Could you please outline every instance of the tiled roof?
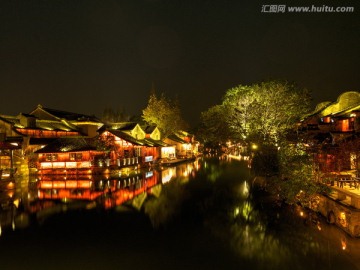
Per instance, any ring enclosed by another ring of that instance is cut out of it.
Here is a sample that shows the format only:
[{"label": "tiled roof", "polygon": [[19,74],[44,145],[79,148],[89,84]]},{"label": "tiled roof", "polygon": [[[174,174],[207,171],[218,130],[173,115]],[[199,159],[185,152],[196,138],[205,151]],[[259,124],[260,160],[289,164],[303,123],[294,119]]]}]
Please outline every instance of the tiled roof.
[{"label": "tiled roof", "polygon": [[[36,123],[34,127],[28,127],[30,129],[51,130],[60,131],[79,131],[78,127],[66,121],[62,120],[46,120],[36,119],[35,122]],[[20,129],[24,128],[26,129],[27,127],[24,127],[20,122],[20,118],[17,116],[2,116],[4,117],[0,117],[3,121],[14,124],[14,127]]]},{"label": "tiled roof", "polygon": [[65,121],[60,121],[42,120],[36,120],[36,127],[40,129],[49,130],[69,131],[79,131],[77,127]]},{"label": "tiled roof", "polygon": [[16,144],[9,142],[5,141],[1,141],[3,142],[0,142],[0,149],[4,150],[17,149],[21,149],[21,143]]},{"label": "tiled roof", "polygon": [[186,141],[174,134],[170,135],[167,137],[167,138],[173,141],[180,143],[187,143]]},{"label": "tiled roof", "polygon": [[147,126],[143,127],[143,129],[144,130],[146,134],[150,134],[158,127],[154,126]]},{"label": "tiled roof", "polygon": [[118,137],[122,139],[135,145],[145,145],[145,141],[143,140],[139,140],[120,130],[115,130],[111,129],[107,131]]},{"label": "tiled roof", "polygon": [[336,117],[337,116],[343,116],[347,117],[345,115],[350,113],[353,112],[359,111],[360,107],[360,105],[356,105],[358,106],[353,106],[349,108],[344,109],[344,110],[339,112],[333,115]]},{"label": "tiled roof", "polygon": [[145,140],[144,138],[144,141],[147,146],[154,147],[163,147],[170,146],[164,142],[160,140],[154,140],[150,138],[146,138]]},{"label": "tiled roof", "polygon": [[20,120],[15,116],[1,115],[0,118],[2,120],[10,124],[11,124],[11,123],[15,125],[20,123]]},{"label": "tiled roof", "polygon": [[36,153],[48,153],[69,152],[90,151],[90,150],[99,151],[104,151],[105,147],[105,146],[101,144],[101,141],[91,138],[59,138],[54,141],[43,148],[35,152]]},{"label": "tiled roof", "polygon": [[55,141],[57,139],[55,138],[30,138],[29,141],[29,145],[47,145]]},{"label": "tiled roof", "polygon": [[[49,114],[61,119],[65,119],[71,121],[86,121],[97,122],[101,122],[96,116],[92,115],[87,115],[78,113],[70,112],[54,109],[44,107],[40,105],[38,105],[37,109],[41,109]],[[35,112],[37,110],[35,109],[31,114]]]},{"label": "tiled roof", "polygon": [[119,123],[113,123],[111,124],[111,128],[117,130],[123,130],[121,131],[128,130],[133,130],[136,126],[137,125],[139,124],[135,122],[121,122]]}]

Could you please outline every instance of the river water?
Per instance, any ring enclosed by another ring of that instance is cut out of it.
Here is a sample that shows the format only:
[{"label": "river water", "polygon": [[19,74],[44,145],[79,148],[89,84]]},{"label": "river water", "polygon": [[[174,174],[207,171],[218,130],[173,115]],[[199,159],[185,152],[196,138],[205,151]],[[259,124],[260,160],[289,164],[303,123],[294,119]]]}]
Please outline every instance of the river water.
[{"label": "river water", "polygon": [[334,225],[330,225],[320,216],[300,208],[281,205],[272,200],[270,196],[253,186],[246,162],[226,159],[222,157],[200,158],[193,163],[181,164],[176,167],[159,170],[151,169],[105,176],[78,178],[71,176],[53,179],[48,177],[17,179],[13,182],[2,182],[0,188],[0,234],[0,269],[360,269],[360,239],[352,238]]}]

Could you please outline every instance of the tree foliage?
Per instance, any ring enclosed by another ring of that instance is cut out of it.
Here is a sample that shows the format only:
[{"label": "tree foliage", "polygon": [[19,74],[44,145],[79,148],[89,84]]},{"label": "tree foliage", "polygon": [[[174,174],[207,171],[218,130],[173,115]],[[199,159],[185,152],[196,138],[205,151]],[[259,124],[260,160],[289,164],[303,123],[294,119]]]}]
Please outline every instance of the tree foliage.
[{"label": "tree foliage", "polygon": [[106,123],[110,123],[123,122],[129,121],[130,117],[126,114],[125,110],[121,108],[116,110],[114,110],[111,108],[105,108],[103,112],[101,120]]},{"label": "tree foliage", "polygon": [[279,152],[279,165],[280,173],[273,184],[276,184],[279,188],[279,195],[289,203],[300,203],[304,205],[309,206],[308,204],[314,201],[318,193],[328,192],[327,187],[315,180],[320,178],[316,176],[319,172],[315,168],[312,156],[308,153],[302,144],[283,144]]},{"label": "tree foliage", "polygon": [[202,141],[203,141],[206,146],[213,147],[217,146],[220,144],[224,144],[230,136],[230,131],[226,121],[228,115],[224,105],[217,105],[210,108],[206,111],[201,113],[200,120],[200,124],[197,131],[197,138]]},{"label": "tree foliage", "polygon": [[143,111],[142,117],[145,122],[150,125],[156,125],[161,132],[163,137],[166,137],[180,130],[185,129],[187,125],[183,119],[182,120],[181,111],[179,105],[177,101],[172,101],[169,99],[163,94],[158,98],[154,92],[150,96],[147,107]]},{"label": "tree foliage", "polygon": [[240,86],[229,89],[226,93],[223,100],[223,105],[228,113],[228,117],[226,122],[230,130],[237,136],[239,140],[245,140],[248,138],[251,128],[252,124],[251,123],[254,118],[254,104],[256,96],[254,90],[251,86],[244,86],[240,85]]},{"label": "tree foliage", "polygon": [[268,81],[246,86],[240,85],[227,91],[224,97],[223,103],[229,112],[228,123],[229,127],[234,133],[238,135],[238,138],[247,141],[254,141],[258,143],[266,143],[275,144],[285,137],[288,130],[292,129],[294,125],[308,110],[310,97],[306,90],[300,90],[295,85],[285,81]]},{"label": "tree foliage", "polygon": [[203,124],[208,132],[207,137],[202,141],[215,140],[217,136],[225,140],[229,139],[234,142],[239,142],[249,147],[253,147],[252,160],[252,168],[256,175],[267,178],[269,183],[274,185],[275,189],[281,197],[291,201],[301,198],[308,199],[319,190],[319,185],[313,181],[314,173],[311,159],[306,152],[297,145],[287,141],[287,135],[294,130],[296,123],[309,111],[310,95],[306,90],[300,89],[294,84],[286,81],[273,80],[247,85],[240,85],[230,89],[225,93],[222,104],[211,108],[202,114]]}]

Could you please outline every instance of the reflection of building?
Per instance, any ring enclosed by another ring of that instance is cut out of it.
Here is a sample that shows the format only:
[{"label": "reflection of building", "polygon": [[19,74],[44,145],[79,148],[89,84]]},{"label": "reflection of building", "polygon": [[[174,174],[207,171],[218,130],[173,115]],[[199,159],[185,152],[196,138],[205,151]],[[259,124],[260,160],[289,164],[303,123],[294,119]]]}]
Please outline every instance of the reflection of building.
[{"label": "reflection of building", "polygon": [[168,182],[173,178],[176,177],[176,168],[174,167],[169,167],[169,168],[162,170],[161,173],[162,183],[164,184]]},{"label": "reflection of building", "polygon": [[[139,210],[148,195],[155,196],[159,196],[162,190],[161,183],[174,180],[182,182],[188,181],[189,177],[194,175],[195,171],[199,169],[199,165],[197,161],[195,162],[184,163],[175,167],[167,168],[163,171],[149,169],[134,170],[126,169],[119,171],[117,177],[112,174],[101,174],[97,175],[87,174],[44,174],[25,179],[24,183],[18,181],[1,181],[1,185],[0,200],[1,204],[0,215],[0,236],[1,230],[8,226],[19,227],[27,227],[31,222],[36,222],[56,213],[64,211],[68,209],[88,209],[96,207],[107,208],[115,207],[127,202]],[[24,184],[27,186],[23,189]]]},{"label": "reflection of building", "polygon": [[90,176],[87,178],[76,177],[62,178],[59,177],[55,178],[46,176],[39,179],[36,183],[36,188],[33,192],[33,201],[41,200],[60,200],[68,203],[70,200],[85,201],[93,201],[108,208],[121,204],[148,190],[159,183],[159,174],[155,171],[151,171],[151,175],[149,172],[145,173],[140,172],[117,178],[95,177]]},{"label": "reflection of building", "polygon": [[189,162],[178,164],[177,166],[164,168],[161,172],[161,177],[163,185],[164,184],[170,181],[175,178],[177,178],[181,180],[186,182],[189,178],[191,176],[195,176],[195,173],[200,167],[198,160],[194,161],[196,162]]},{"label": "reflection of building", "polygon": [[0,141],[0,180],[6,175],[4,174],[9,174],[9,176],[15,172],[14,161],[14,152],[18,151],[21,149],[21,145],[18,144],[20,143],[14,142],[10,142],[3,140],[5,141]]}]

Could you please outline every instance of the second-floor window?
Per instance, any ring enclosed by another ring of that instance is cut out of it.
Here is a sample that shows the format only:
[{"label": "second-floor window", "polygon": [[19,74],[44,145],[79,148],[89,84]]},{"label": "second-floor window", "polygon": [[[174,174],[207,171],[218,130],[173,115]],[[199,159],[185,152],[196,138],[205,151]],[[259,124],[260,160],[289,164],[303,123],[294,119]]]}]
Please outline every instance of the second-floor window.
[{"label": "second-floor window", "polygon": [[46,154],[46,161],[56,161],[58,159],[58,155],[56,154],[52,154],[54,153],[50,154]]},{"label": "second-floor window", "polygon": [[69,159],[72,161],[78,161],[82,160],[82,153],[70,153],[69,155]]},{"label": "second-floor window", "polygon": [[350,119],[349,128],[351,131],[355,129],[355,123],[354,118],[352,118]]}]

